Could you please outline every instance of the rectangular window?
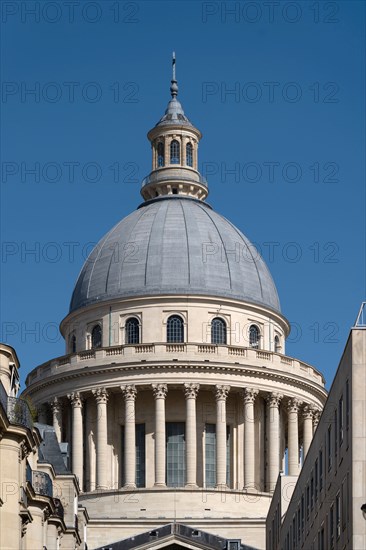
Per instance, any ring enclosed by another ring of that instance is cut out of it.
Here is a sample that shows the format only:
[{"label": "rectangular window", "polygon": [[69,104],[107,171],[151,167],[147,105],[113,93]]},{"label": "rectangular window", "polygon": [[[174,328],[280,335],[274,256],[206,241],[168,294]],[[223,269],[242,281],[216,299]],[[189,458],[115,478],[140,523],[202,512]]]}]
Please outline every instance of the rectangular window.
[{"label": "rectangular window", "polygon": [[341,507],[340,496],[340,492],[338,492],[336,496],[336,534],[337,540],[340,536],[341,530]]},{"label": "rectangular window", "polygon": [[[136,454],[136,478],[135,482],[137,487],[145,487],[146,481],[146,457],[145,434],[145,424],[136,424],[136,434],[135,438]],[[122,426],[121,433],[121,461],[122,475],[121,473],[122,486],[126,483],[125,476],[125,428],[126,427]]]},{"label": "rectangular window", "polygon": [[146,471],[146,466],[145,468],[146,460],[145,432],[145,424],[136,424],[136,487],[145,487]]},{"label": "rectangular window", "polygon": [[206,424],[205,429],[205,483],[206,487],[215,487],[216,483],[216,424]]},{"label": "rectangular window", "polygon": [[324,526],[323,524],[319,533],[318,546],[319,550],[325,550],[325,547],[324,542],[325,544],[324,535]]},{"label": "rectangular window", "polygon": [[297,541],[300,542],[301,536],[301,518],[300,507],[299,505],[297,512]]},{"label": "rectangular window", "polygon": [[[216,483],[216,424],[206,424],[205,435],[205,475],[206,487],[215,487]],[[230,425],[227,426],[226,463],[226,482],[228,486],[230,486],[231,480],[231,436]]]},{"label": "rectangular window", "polygon": [[344,430],[344,412],[343,399],[343,395],[342,395],[339,400],[338,411],[339,434],[339,446],[341,446],[343,442]]},{"label": "rectangular window", "polygon": [[179,422],[177,423],[171,422],[166,423],[166,478],[168,487],[182,487],[186,484],[185,476],[186,472],[185,469],[185,423]]},{"label": "rectangular window", "polygon": [[304,495],[302,495],[301,500],[301,528],[302,532],[304,532],[305,518],[305,500]]},{"label": "rectangular window", "polygon": [[309,521],[310,513],[310,490],[309,483],[306,488],[306,515],[307,521]]},{"label": "rectangular window", "polygon": [[315,464],[314,470],[315,480],[314,492],[315,502],[317,502],[318,496],[318,459],[316,459]]},{"label": "rectangular window", "polygon": [[329,515],[329,545],[330,549],[333,549],[334,547],[334,505],[332,504],[330,508]]},{"label": "rectangular window", "polygon": [[346,385],[346,430],[347,446],[348,448],[349,440],[349,432],[350,412],[350,394],[349,381],[347,378]]},{"label": "rectangular window", "polygon": [[328,466],[328,470],[330,470],[332,466],[332,433],[331,435],[332,430],[332,426],[330,425],[328,426],[327,437],[327,448]]},{"label": "rectangular window", "polygon": [[323,485],[323,451],[321,450],[319,450],[319,491],[322,491]]},{"label": "rectangular window", "polygon": [[334,427],[335,425],[334,434],[334,454],[335,458],[337,457],[338,445],[338,420],[337,409],[335,409],[334,414]]},{"label": "rectangular window", "polygon": [[314,482],[313,471],[311,475],[310,490],[310,504],[311,510],[313,510],[314,504]]},{"label": "rectangular window", "polygon": [[341,490],[341,501],[342,509],[341,513],[342,517],[342,530],[345,530],[346,526],[347,510],[347,482],[346,478],[343,479]]}]

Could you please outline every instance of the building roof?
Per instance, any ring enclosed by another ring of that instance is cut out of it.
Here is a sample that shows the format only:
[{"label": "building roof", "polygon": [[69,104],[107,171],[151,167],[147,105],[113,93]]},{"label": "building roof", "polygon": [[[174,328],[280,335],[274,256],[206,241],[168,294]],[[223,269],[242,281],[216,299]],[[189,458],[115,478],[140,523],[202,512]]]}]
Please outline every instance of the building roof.
[{"label": "building roof", "polygon": [[70,304],[70,312],[89,305],[126,297],[172,295],[203,295],[230,298],[262,305],[280,312],[280,304],[276,288],[268,268],[251,243],[234,225],[217,213],[207,204],[199,200],[180,196],[170,195],[145,202],[135,211],[120,221],[97,245],[85,263],[77,280]]}]

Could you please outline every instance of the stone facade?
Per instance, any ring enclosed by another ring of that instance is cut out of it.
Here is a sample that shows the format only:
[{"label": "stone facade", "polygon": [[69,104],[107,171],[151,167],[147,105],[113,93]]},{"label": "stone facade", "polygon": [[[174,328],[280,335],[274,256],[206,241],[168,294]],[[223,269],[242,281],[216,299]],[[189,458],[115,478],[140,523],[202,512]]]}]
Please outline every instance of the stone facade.
[{"label": "stone facade", "polygon": [[366,520],[361,510],[366,501],[366,361],[366,325],[354,326],[351,331],[325,406],[298,480],[287,476],[280,476],[267,519],[267,550],[293,550],[303,548],[314,550],[336,549],[363,550],[366,546]]}]

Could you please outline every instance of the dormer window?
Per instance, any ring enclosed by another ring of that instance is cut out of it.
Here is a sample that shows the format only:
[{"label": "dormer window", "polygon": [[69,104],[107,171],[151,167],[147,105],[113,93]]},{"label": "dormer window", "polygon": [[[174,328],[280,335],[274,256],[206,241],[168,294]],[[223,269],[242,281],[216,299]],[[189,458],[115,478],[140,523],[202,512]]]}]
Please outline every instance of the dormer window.
[{"label": "dormer window", "polygon": [[158,156],[157,163],[158,167],[163,167],[165,163],[164,158],[164,144],[161,142],[158,143],[157,152]]},{"label": "dormer window", "polygon": [[193,167],[193,150],[192,145],[191,143],[187,143],[186,148],[186,162],[187,166]]},{"label": "dormer window", "polygon": [[170,164],[180,164],[180,145],[178,141],[177,140],[173,140],[170,145]]}]

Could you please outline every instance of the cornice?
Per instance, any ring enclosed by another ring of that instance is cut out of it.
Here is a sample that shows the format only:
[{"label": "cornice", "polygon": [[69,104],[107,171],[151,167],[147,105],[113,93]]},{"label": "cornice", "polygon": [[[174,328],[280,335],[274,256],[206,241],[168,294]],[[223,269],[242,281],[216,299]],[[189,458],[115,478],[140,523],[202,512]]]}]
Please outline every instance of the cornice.
[{"label": "cornice", "polygon": [[[249,379],[253,379],[280,382],[285,386],[297,387],[311,393],[323,403],[328,395],[325,388],[316,383],[295,374],[290,375],[287,373],[266,367],[256,367],[242,364],[228,365],[202,361],[188,362],[140,362],[132,362],[127,365],[121,364],[109,365],[104,368],[100,366],[90,368],[86,366],[76,371],[65,372],[50,377],[41,382],[35,382],[24,391],[25,396],[31,396],[40,391],[60,383],[95,376],[100,380],[107,389],[120,386],[117,380],[109,384],[106,380],[110,374],[122,373],[126,376],[142,375],[148,372],[158,372],[162,373],[167,371],[171,373],[180,371],[193,372],[197,374],[212,373],[232,375],[237,377],[244,375]],[[99,382],[94,382],[90,387],[78,388],[78,391],[88,391]],[[206,375],[202,381],[198,379],[203,385],[207,383]],[[244,384],[237,387],[234,383],[233,388],[242,388]]]}]

